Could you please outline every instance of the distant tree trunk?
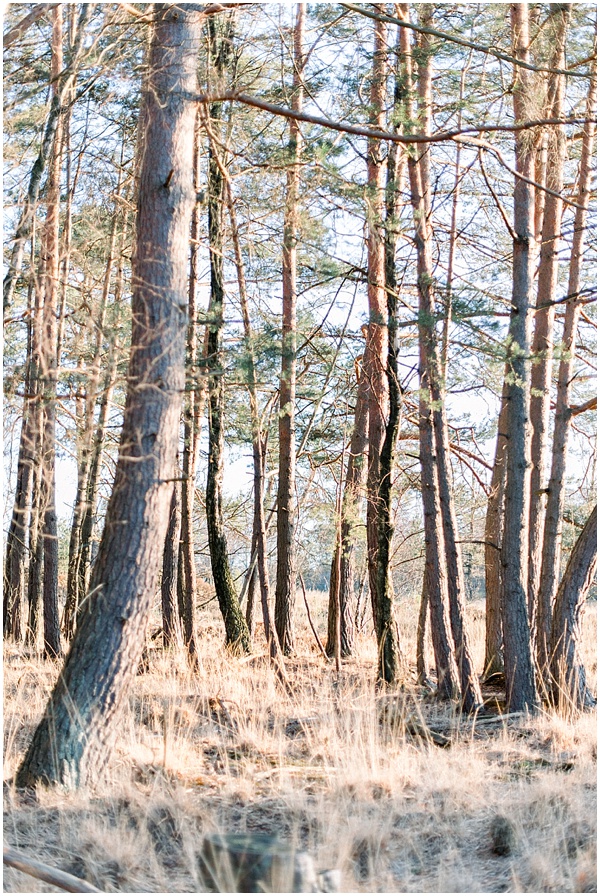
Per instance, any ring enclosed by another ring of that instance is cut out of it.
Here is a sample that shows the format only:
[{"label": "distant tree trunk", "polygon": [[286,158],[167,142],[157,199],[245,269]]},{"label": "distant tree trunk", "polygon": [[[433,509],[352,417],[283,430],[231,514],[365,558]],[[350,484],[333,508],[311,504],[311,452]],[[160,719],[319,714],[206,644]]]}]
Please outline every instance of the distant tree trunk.
[{"label": "distant tree trunk", "polygon": [[551,651],[552,695],[557,705],[570,704],[578,709],[591,708],[596,702],[587,686],[585,668],[580,654],[581,634],[581,617],[585,601],[594,576],[597,559],[597,505],[590,515],[573,549],[557,594],[553,613]]},{"label": "distant tree trunk", "polygon": [[[352,602],[354,597],[355,581],[354,559],[355,551],[355,531],[359,523],[359,507],[361,492],[365,484],[367,468],[365,463],[368,450],[369,386],[363,357],[361,358],[358,379],[353,431],[351,439],[342,504],[341,535],[341,557],[339,557],[340,652],[343,658],[352,655],[354,644],[354,626],[352,618]],[[336,539],[336,546],[332,562],[332,573],[330,580],[328,611],[328,634],[326,649],[328,656],[333,656],[335,651],[336,627],[336,619],[335,615],[339,543]]]},{"label": "distant tree trunk", "polygon": [[502,622],[502,574],[501,551],[506,473],[507,428],[508,405],[508,367],[505,372],[498,422],[495,454],[485,520],[485,545],[484,549],[485,563],[486,610],[484,676],[504,672],[504,664]]},{"label": "distant tree trunk", "polygon": [[[536,635],[538,668],[542,677],[547,666],[552,617],[551,603],[538,601],[542,556],[545,498],[544,493],[547,445],[550,423],[550,400],[553,360],[553,337],[563,202],[560,196],[563,189],[566,140],[564,127],[554,125],[548,137],[548,157],[546,185],[553,193],[546,194],[543,218],[538,279],[537,305],[532,346],[531,403],[532,443],[531,491],[529,523],[528,607],[530,624]],[[551,33],[554,49],[551,64],[553,68],[565,69],[565,48],[570,11],[568,4],[553,4],[550,25],[556,24]],[[559,119],[564,115],[565,75],[551,74],[549,78],[547,112],[549,118]]]},{"label": "distant tree trunk", "polygon": [[71,62],[69,74],[60,84],[60,90],[52,90],[52,100],[45,123],[43,135],[38,156],[31,170],[26,197],[16,231],[7,271],[3,283],[3,305],[5,312],[12,304],[15,286],[21,271],[25,246],[31,237],[40,190],[42,178],[49,160],[61,114],[61,107],[77,74],[78,63],[81,55],[87,22],[93,10],[93,4],[82,4],[76,33],[71,52]]},{"label": "distant tree trunk", "polygon": [[[58,601],[58,539],[56,505],[56,399],[58,368],[57,349],[57,306],[60,258],[60,242],[59,238],[62,143],[62,116],[59,115],[49,167],[46,189],[47,212],[41,242],[44,293],[41,380],[44,420],[43,427],[42,469],[44,492],[42,537],[44,546],[43,589],[44,654],[52,659],[61,653]],[[58,4],[54,9],[53,16],[51,71],[54,98],[59,99],[59,77],[63,68],[62,35],[63,27],[62,5]]]},{"label": "distant tree trunk", "polygon": [[117,722],[141,655],[150,608],[155,595],[166,528],[174,460],[184,378],[186,314],[185,293],[190,219],[193,201],[192,164],[194,108],[189,98],[196,90],[196,70],[202,14],[193,8],[156,4],[148,63],[149,73],[141,109],[143,147],[133,268],[132,341],[127,398],[114,488],[108,505],[105,526],[88,596],[63,669],[17,775],[16,786],[58,783],[72,788],[96,781],[105,767],[115,735]]},{"label": "distant tree trunk", "polygon": [[[535,710],[538,706],[527,605],[530,450],[529,389],[530,381],[529,364],[533,275],[532,260],[534,245],[534,194],[532,185],[516,176],[514,190],[513,289],[507,349],[510,374],[507,385],[507,464],[505,498],[504,531],[502,545],[504,654],[508,711]],[[529,58],[529,38],[528,5],[524,4],[511,4],[511,18],[514,56],[527,62]],[[527,119],[528,93],[531,89],[530,71],[515,66],[513,96],[515,121]],[[534,175],[534,153],[531,141],[523,130],[516,134],[516,171],[532,182]]]},{"label": "distant tree trunk", "polygon": [[540,583],[539,606],[543,608],[551,607],[557,590],[559,577],[566,478],[566,465],[569,435],[572,421],[571,402],[575,343],[581,307],[579,294],[587,212],[590,197],[595,126],[592,121],[595,101],[596,80],[595,71],[591,79],[585,118],[590,119],[584,126],[579,177],[576,197],[578,205],[574,218],[574,234],[570,261],[569,276],[562,341],[562,355],[559,367],[552,451],[551,470],[548,485],[548,497],[545,521]]},{"label": "distant tree trunk", "polygon": [[162,565],[161,600],[163,643],[164,647],[173,647],[177,645],[179,633],[177,606],[177,583],[179,546],[181,522],[181,491],[178,480],[180,476],[179,464],[176,458],[167,530],[163,551]]},{"label": "distant tree trunk", "polygon": [[[419,301],[419,422],[421,482],[425,530],[425,579],[423,587],[429,602],[431,618],[431,630],[438,681],[438,695],[443,698],[455,697],[459,692],[458,671],[453,654],[447,606],[448,588],[438,466],[439,462],[439,439],[435,440],[433,387],[439,392],[440,361],[435,330],[435,306],[433,288],[431,245],[429,160],[426,151],[420,161],[412,152],[409,156],[408,164],[417,254],[417,278]],[[401,44],[409,81],[411,51],[409,38],[406,33]],[[420,73],[427,81],[430,64],[424,61]],[[427,17],[431,14],[430,6],[425,6],[423,15]],[[409,96],[407,109],[412,110],[412,103]]]},{"label": "distant tree trunk", "polygon": [[417,637],[416,658],[417,680],[418,684],[423,685],[428,685],[429,681],[429,663],[427,655],[427,641],[426,637],[427,619],[429,604],[426,587],[427,581],[425,573],[423,577],[417,624]]},{"label": "distant tree trunk", "polygon": [[[282,303],[282,352],[280,386],[279,440],[279,469],[277,503],[277,569],[275,603],[275,623],[280,645],[284,655],[290,655],[294,649],[294,614],[296,583],[296,571],[294,538],[295,526],[295,463],[296,330],[298,210],[299,206],[301,134],[298,122],[290,118],[289,129],[287,183],[283,230]],[[301,111],[303,102],[304,34],[306,3],[298,3],[294,33],[294,67],[291,106],[294,111]]]},{"label": "distant tree trunk", "polygon": [[[82,528],[87,512],[90,473],[94,454],[94,436],[95,432],[94,419],[100,383],[106,313],[115,257],[117,233],[120,217],[116,203],[114,204],[111,234],[98,315],[95,325],[95,344],[85,396],[85,407],[82,424],[81,443],[78,455],[78,481],[69,548],[67,587],[67,593],[63,624],[64,632],[67,639],[72,637],[79,604],[85,595],[84,589],[86,578],[82,573]],[[116,193],[120,197],[121,175],[120,169]],[[122,273],[120,269],[117,280]]]},{"label": "distant tree trunk", "polygon": [[[210,294],[207,353],[209,408],[209,437],[206,497],[206,515],[212,572],[217,598],[225,626],[226,645],[242,653],[249,653],[251,648],[248,627],[240,606],[229,562],[223,515],[223,501],[222,488],[225,439],[223,425],[225,390],[223,355],[224,299],[223,255],[223,214],[225,195],[225,181],[212,145],[209,150],[208,195],[208,218],[210,261]],[[221,34],[218,19],[213,17],[209,22],[211,60],[217,75],[223,77],[232,54],[232,35],[231,18],[227,19]],[[212,103],[210,109],[211,122],[218,121],[222,113],[222,103]]]}]

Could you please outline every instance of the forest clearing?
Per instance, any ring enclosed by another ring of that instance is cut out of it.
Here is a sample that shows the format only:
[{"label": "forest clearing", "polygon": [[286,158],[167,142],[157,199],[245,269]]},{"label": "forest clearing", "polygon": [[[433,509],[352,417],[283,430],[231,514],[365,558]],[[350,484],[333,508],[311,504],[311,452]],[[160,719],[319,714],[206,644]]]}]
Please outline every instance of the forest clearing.
[{"label": "forest clearing", "polygon": [[[4,13],[4,533],[5,836],[9,848],[83,880],[56,884],[88,891],[409,892],[592,891],[596,873],[596,384],[596,8],[593,4],[15,3]],[[8,851],[5,887],[24,892],[58,877],[23,878],[24,859]]]}]

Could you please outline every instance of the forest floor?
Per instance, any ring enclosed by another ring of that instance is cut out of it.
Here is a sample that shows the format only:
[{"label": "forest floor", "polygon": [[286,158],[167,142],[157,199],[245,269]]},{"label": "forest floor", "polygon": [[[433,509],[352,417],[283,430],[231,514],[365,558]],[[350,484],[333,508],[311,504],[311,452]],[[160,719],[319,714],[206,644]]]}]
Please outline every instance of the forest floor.
[{"label": "forest floor", "polygon": [[[297,610],[299,633],[297,657],[286,663],[295,698],[285,695],[266,661],[260,629],[255,636],[256,655],[238,660],[222,648],[222,630],[212,603],[201,612],[201,674],[191,677],[181,654],[151,650],[149,671],[138,676],[105,779],[90,791],[73,793],[41,788],[33,795],[22,795],[9,784],[59,670],[56,664],[39,660],[12,646],[4,654],[4,828],[5,844],[83,878],[105,892],[201,892],[197,857],[205,834],[216,831],[273,833],[309,851],[319,869],[341,869],[342,892],[596,892],[596,714],[570,718],[551,713],[529,718],[461,720],[451,706],[439,704],[414,684],[414,668],[407,662],[405,686],[391,694],[376,691],[374,677],[374,645],[368,632],[359,636],[357,657],[343,663],[340,674],[319,655],[300,603]],[[590,602],[585,615],[586,659],[592,685],[596,684],[596,607]],[[4,870],[4,889],[9,892],[50,892],[54,889],[12,869]],[[483,605],[475,602],[468,607],[478,663],[483,661]],[[414,655],[416,606],[404,605],[400,627],[404,648]],[[319,631],[325,630],[325,596],[309,594]]]}]

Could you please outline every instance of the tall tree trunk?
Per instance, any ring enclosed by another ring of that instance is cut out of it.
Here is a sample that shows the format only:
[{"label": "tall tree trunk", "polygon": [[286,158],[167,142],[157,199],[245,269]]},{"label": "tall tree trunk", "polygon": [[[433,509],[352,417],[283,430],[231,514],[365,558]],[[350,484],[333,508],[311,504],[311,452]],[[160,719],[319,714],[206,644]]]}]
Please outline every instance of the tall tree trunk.
[{"label": "tall tree trunk", "polygon": [[175,459],[184,375],[186,315],[185,293],[189,228],[193,201],[192,164],[194,108],[188,97],[196,91],[196,70],[202,14],[193,8],[156,4],[148,63],[149,75],[141,106],[143,147],[133,268],[132,343],[127,395],[117,472],[89,595],[62,672],[16,777],[17,786],[32,786],[39,782],[77,786],[95,781],[105,767],[116,732],[116,726],[141,654],[150,608],[155,595],[168,516],[171,473]]},{"label": "tall tree trunk", "polygon": [[552,622],[551,661],[553,698],[557,705],[566,704],[580,709],[593,707],[596,702],[587,686],[585,668],[580,654],[581,634],[581,618],[584,604],[595,573],[597,558],[597,506],[595,506],[572,551],[556,597]]},{"label": "tall tree trunk", "polygon": [[592,121],[595,102],[596,81],[595,70],[591,78],[586,111],[587,122],[584,127],[577,195],[578,206],[575,211],[573,242],[570,261],[568,288],[562,339],[562,355],[559,367],[551,463],[543,541],[542,564],[538,605],[547,614],[547,608],[551,607],[558,587],[566,480],[566,466],[568,443],[572,419],[571,402],[575,342],[581,307],[579,293],[587,213],[590,197],[595,126]]},{"label": "tall tree trunk", "polygon": [[484,676],[504,672],[504,664],[502,622],[502,572],[501,553],[506,477],[507,427],[508,405],[508,366],[505,372],[499,412],[495,454],[485,520],[485,544],[484,548],[486,608],[485,613],[485,643]]},{"label": "tall tree trunk", "polygon": [[[198,242],[200,230],[200,205],[195,203],[192,215],[190,259],[188,289],[188,323],[186,353],[186,388],[183,406],[183,443],[181,497],[181,522],[178,564],[178,600],[185,645],[190,665],[194,669],[198,669],[198,656],[195,627],[195,603],[197,590],[193,518],[200,426],[204,410],[208,385],[204,368],[201,375],[198,356],[197,288],[198,276]],[[197,194],[200,190],[200,109],[198,109],[195,123],[193,156],[194,188]],[[208,328],[205,330],[202,354],[205,359],[208,342]]]},{"label": "tall tree trunk", "polygon": [[[459,692],[458,672],[452,649],[447,606],[448,594],[448,578],[446,570],[445,547],[439,467],[440,461],[440,446],[444,450],[443,438],[436,438],[435,426],[434,395],[441,401],[440,377],[441,373],[440,360],[435,329],[435,304],[433,290],[433,270],[431,252],[429,158],[426,150],[418,160],[413,149],[408,160],[409,176],[414,217],[419,303],[419,378],[420,382],[419,417],[421,484],[425,526],[425,576],[424,587],[430,606],[432,637],[438,681],[438,693],[441,698],[453,697]],[[420,91],[425,113],[425,133],[428,128],[430,62],[425,58],[420,66]],[[402,43],[402,54],[406,60],[407,81],[410,76],[410,39],[405,33]],[[423,12],[425,18],[431,17],[431,9],[428,5]],[[412,110],[412,100],[408,97],[406,110]],[[438,419],[438,429],[445,422]]]},{"label": "tall tree trunk", "polygon": [[[385,254],[384,227],[386,166],[382,141],[371,137],[368,142],[367,156],[367,246],[369,323],[363,363],[369,385],[369,438],[367,488],[367,551],[371,602],[376,636],[381,629],[381,616],[378,595],[379,562],[378,557],[380,546],[379,542],[381,455],[384,443],[389,410],[389,392],[387,375],[388,355],[388,311],[385,287]],[[371,124],[382,131],[385,127],[387,40],[387,26],[377,19],[374,23],[374,45],[370,92]],[[377,3],[375,10],[383,14],[384,7]]]},{"label": "tall tree trunk", "polygon": [[[563,126],[554,125],[548,137],[548,159],[545,185],[554,192],[547,194],[544,206],[538,278],[537,305],[532,345],[531,402],[532,444],[531,492],[529,522],[528,606],[531,628],[536,631],[537,661],[542,678],[547,667],[552,613],[551,604],[538,602],[544,524],[546,455],[550,421],[550,400],[553,359],[553,337],[558,270],[558,261],[563,203],[560,194],[563,188],[566,138]],[[550,24],[552,40],[555,48],[551,63],[553,68],[565,69],[565,48],[570,11],[568,4],[553,4]],[[553,73],[549,76],[547,109],[549,118],[560,119],[564,114],[565,76]]]},{"label": "tall tree trunk", "polygon": [[[529,409],[530,377],[529,364],[533,278],[532,257],[534,246],[534,194],[532,184],[534,173],[534,152],[526,131],[519,131],[516,136],[516,171],[531,182],[515,177],[514,196],[513,284],[507,352],[507,361],[510,371],[507,384],[507,461],[504,524],[502,548],[503,583],[503,623],[507,704],[509,711],[535,710],[538,706],[527,604],[528,560],[529,483],[531,454]],[[529,28],[527,3],[511,4],[511,20],[514,56],[526,63],[529,59]],[[527,95],[531,87],[530,72],[524,68],[515,66],[513,96],[515,121],[527,119]]]},{"label": "tall tree trunk", "polygon": [[[289,119],[287,183],[284,222],[282,277],[282,353],[280,383],[279,442],[279,469],[277,503],[277,569],[275,603],[275,623],[280,645],[284,655],[292,654],[294,647],[294,614],[296,583],[295,546],[294,542],[296,502],[295,487],[295,464],[296,329],[298,212],[299,208],[301,133],[297,120]],[[294,111],[302,111],[304,54],[303,49],[306,3],[298,3],[294,33],[294,68],[291,106]]]},{"label": "tall tree trunk", "polygon": [[[43,429],[42,473],[44,482],[43,525],[44,560],[43,579],[44,652],[47,657],[57,657],[61,653],[58,601],[58,539],[56,505],[56,399],[58,369],[57,350],[57,304],[59,281],[60,247],[59,235],[62,146],[62,116],[59,114],[49,168],[46,190],[47,213],[41,240],[42,265],[44,271],[43,286],[44,292],[41,381],[44,418]],[[53,20],[51,70],[54,98],[59,99],[59,77],[63,67],[63,26],[62,7],[59,3],[54,9]]]},{"label": "tall tree trunk", "polygon": [[[206,493],[206,513],[212,572],[217,598],[225,626],[226,644],[238,652],[249,653],[251,648],[248,627],[240,606],[229,564],[223,514],[223,497],[222,492],[224,453],[224,433],[223,424],[225,397],[225,384],[223,351],[224,297],[223,257],[224,229],[223,214],[225,195],[225,181],[212,145],[209,149],[208,203],[210,266],[210,292],[207,363],[209,378],[209,428],[208,467]],[[223,25],[224,34],[217,19],[212,17],[209,23],[211,61],[218,77],[222,77],[227,68],[232,52],[232,21],[229,17]],[[222,103],[212,103],[210,109],[211,122],[219,122],[222,114]]]}]

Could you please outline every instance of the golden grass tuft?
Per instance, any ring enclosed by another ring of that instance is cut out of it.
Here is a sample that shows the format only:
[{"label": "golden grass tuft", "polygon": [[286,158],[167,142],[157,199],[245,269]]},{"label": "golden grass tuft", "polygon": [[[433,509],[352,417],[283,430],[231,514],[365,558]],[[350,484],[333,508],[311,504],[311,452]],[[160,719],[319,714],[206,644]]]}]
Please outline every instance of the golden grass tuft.
[{"label": "golden grass tuft", "polygon": [[[375,647],[368,632],[359,637],[357,656],[344,663],[340,675],[318,655],[309,627],[299,618],[298,656],[286,664],[295,694],[292,700],[282,692],[265,658],[261,631],[255,637],[256,655],[238,660],[223,649],[220,624],[212,605],[203,610],[200,675],[191,676],[181,653],[151,651],[150,671],[137,677],[106,778],[88,792],[70,793],[40,788],[32,799],[5,783],[5,841],[25,853],[83,877],[105,892],[191,892],[203,889],[196,859],[205,832],[270,832],[311,852],[319,869],[340,868],[344,892],[586,892],[596,888],[596,714],[567,719],[552,713],[493,726],[475,726],[457,717],[452,707],[436,703],[414,684],[410,664],[414,647],[415,605],[399,606],[407,656],[407,681],[393,694],[379,693],[374,682]],[[58,669],[11,645],[5,649],[5,782],[9,782],[41,713]],[[52,889],[13,870],[5,871],[5,889],[10,892],[44,892]],[[595,687],[595,606],[586,611],[586,660]],[[512,833],[505,853],[494,851],[494,818],[509,819]],[[451,742],[446,750],[409,731],[426,726],[446,731]],[[476,656],[481,660],[482,606],[469,607]],[[309,595],[320,631],[325,623],[324,595]]]}]

